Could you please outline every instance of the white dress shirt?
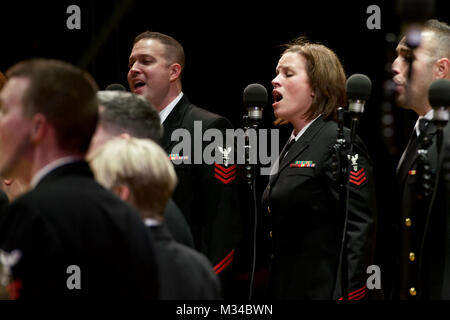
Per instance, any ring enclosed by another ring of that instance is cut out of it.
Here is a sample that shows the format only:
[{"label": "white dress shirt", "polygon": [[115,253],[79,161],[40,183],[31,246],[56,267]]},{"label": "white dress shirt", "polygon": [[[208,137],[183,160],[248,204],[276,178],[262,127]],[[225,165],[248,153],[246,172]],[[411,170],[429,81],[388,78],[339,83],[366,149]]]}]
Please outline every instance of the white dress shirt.
[{"label": "white dress shirt", "polygon": [[183,95],[183,92],[180,92],[175,99],[171,102],[163,109],[159,112],[160,119],[161,123],[162,124],[169,115],[178,102],[179,102]]}]

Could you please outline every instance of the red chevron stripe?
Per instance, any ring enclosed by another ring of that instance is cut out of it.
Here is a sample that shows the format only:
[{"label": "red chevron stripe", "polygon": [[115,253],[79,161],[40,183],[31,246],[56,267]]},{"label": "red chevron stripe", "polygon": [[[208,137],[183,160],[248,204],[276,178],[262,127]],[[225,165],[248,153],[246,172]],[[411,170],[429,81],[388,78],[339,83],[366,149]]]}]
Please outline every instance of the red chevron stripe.
[{"label": "red chevron stripe", "polygon": [[357,180],[359,180],[363,178],[364,176],[365,178],[365,174],[363,172],[361,175],[357,176],[351,176],[350,179]]},{"label": "red chevron stripe", "polygon": [[218,274],[222,272],[225,268],[229,266],[229,263],[230,265],[233,259],[231,259],[225,263],[220,269],[216,270],[216,274]]},{"label": "red chevron stripe", "polygon": [[236,177],[235,175],[230,178],[226,180],[221,177],[217,174],[215,174],[215,177],[220,180],[225,184],[227,184],[233,181]]},{"label": "red chevron stripe", "polygon": [[224,173],[219,170],[215,170],[216,174],[218,174],[224,178],[225,178],[225,179],[230,177],[231,176],[236,174],[236,170],[233,171],[227,174]]},{"label": "red chevron stripe", "polygon": [[351,179],[348,181],[354,184],[359,186],[360,185],[365,181],[367,180],[365,176],[362,180],[358,181]]},{"label": "red chevron stripe", "polygon": [[350,174],[353,175],[359,175],[363,170],[364,172],[364,168],[361,168],[360,170],[356,172],[354,171],[350,171]]},{"label": "red chevron stripe", "polygon": [[353,296],[354,297],[349,298],[349,300],[360,300],[364,299],[367,295],[368,291],[366,290],[362,292],[357,295]]},{"label": "red chevron stripe", "polygon": [[230,253],[215,266],[214,265],[214,270],[217,271],[217,269],[218,269],[225,263],[230,259],[232,260],[234,255],[234,248]]},{"label": "red chevron stripe", "polygon": [[[348,294],[348,300],[361,300],[367,293],[367,288],[365,284],[363,287]],[[342,297],[338,299],[341,300],[343,300],[343,297]]]},{"label": "red chevron stripe", "polygon": [[364,298],[367,294],[368,291],[366,287],[364,287],[360,289],[361,291],[357,293],[349,295],[349,300],[360,300]]},{"label": "red chevron stripe", "polygon": [[231,167],[227,168],[219,164],[215,163],[215,167],[220,169],[226,173],[230,172],[232,170],[236,167],[236,164],[232,165]]},{"label": "red chevron stripe", "polygon": [[357,295],[363,292],[367,289],[366,285],[365,285],[359,289],[356,290],[350,293],[349,292],[349,297]]}]

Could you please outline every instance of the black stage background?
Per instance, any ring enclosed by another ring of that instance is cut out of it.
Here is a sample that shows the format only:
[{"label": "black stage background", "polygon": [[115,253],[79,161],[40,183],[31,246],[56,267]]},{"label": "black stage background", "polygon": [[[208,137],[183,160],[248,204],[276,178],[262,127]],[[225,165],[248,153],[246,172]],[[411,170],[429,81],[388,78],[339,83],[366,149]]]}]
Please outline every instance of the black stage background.
[{"label": "black stage background", "polygon": [[[134,37],[145,29],[170,34],[182,43],[186,56],[186,66],[183,78],[183,90],[194,104],[228,117],[236,128],[242,127],[242,117],[245,112],[242,102],[242,92],[247,85],[255,82],[263,84],[270,92],[274,70],[281,52],[280,46],[305,33],[311,40],[321,42],[336,51],[343,63],[348,76],[354,73],[364,73],[372,79],[373,89],[360,125],[359,134],[365,142],[374,161],[378,194],[379,221],[376,263],[381,266],[383,286],[388,288],[390,276],[387,263],[391,260],[389,253],[392,245],[385,233],[391,217],[396,213],[392,211],[395,166],[404,148],[416,117],[412,112],[402,110],[385,102],[384,83],[389,77],[390,64],[395,57],[395,49],[400,31],[400,18],[395,9],[396,1],[259,1],[251,2],[211,1],[204,3],[193,1],[145,1],[135,0],[111,1],[64,0],[60,1],[1,2],[1,49],[0,70],[4,72],[8,67],[25,58],[42,57],[62,59],[84,68],[94,76],[102,90],[110,83],[120,83],[127,87],[128,58]],[[245,212],[248,225],[243,243],[243,280],[247,278],[251,237],[251,213]],[[70,15],[65,11],[73,3],[81,8],[81,30],[67,30],[66,21]],[[369,30],[365,24],[370,15],[365,10],[374,3],[381,8],[381,30]],[[261,215],[259,268],[264,276],[267,240],[264,215]],[[448,10],[444,10],[445,0],[438,0],[436,4],[434,18],[449,22]],[[265,127],[270,128],[274,118],[270,100],[264,112]],[[267,176],[258,179],[258,198],[267,181]],[[291,128],[282,128],[282,147]]]}]

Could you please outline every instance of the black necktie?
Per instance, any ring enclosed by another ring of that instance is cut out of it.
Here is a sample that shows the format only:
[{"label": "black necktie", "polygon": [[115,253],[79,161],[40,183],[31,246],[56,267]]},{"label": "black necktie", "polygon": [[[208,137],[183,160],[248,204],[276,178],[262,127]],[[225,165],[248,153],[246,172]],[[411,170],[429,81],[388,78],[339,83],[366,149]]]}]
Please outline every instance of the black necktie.
[{"label": "black necktie", "polygon": [[284,158],[291,147],[296,141],[295,138],[294,138],[289,141],[289,142],[284,148],[280,154],[280,161]]}]

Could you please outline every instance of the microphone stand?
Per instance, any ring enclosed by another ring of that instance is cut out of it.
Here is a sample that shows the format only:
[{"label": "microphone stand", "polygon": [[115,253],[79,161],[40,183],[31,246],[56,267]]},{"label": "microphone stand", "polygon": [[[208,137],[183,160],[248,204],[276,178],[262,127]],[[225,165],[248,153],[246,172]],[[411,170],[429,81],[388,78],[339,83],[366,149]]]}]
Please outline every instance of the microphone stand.
[{"label": "microphone stand", "polygon": [[[448,121],[448,115],[446,115],[445,120],[438,118],[433,119],[433,122],[437,125],[436,138],[437,166],[434,178],[434,188],[431,190],[432,180],[431,167],[426,159],[429,150],[418,150],[419,154],[419,159],[424,159],[424,166],[422,169],[422,187],[424,190],[424,196],[432,196],[428,207],[423,235],[420,248],[419,275],[421,274],[425,243],[431,217],[438,189],[441,168],[444,164],[444,159],[445,153],[443,149],[444,146],[443,141],[443,129],[446,125]],[[418,141],[423,143],[422,148],[428,148],[432,141],[427,137],[423,137],[422,141]],[[421,280],[419,277],[419,291],[421,286]],[[443,112],[444,110],[439,110],[439,112]],[[425,134],[422,132],[421,136]],[[435,114],[437,111],[435,108]],[[448,109],[444,111],[448,112]]]},{"label": "microphone stand", "polygon": [[249,130],[257,130],[261,123],[261,119],[256,119],[244,114],[243,118],[243,122],[245,131],[245,142],[244,149],[245,147],[244,166],[244,174],[246,182],[252,193],[253,201],[254,212],[253,239],[253,247],[252,268],[250,276],[249,301],[252,299],[256,264],[257,231],[258,216],[257,209],[256,184],[256,175],[257,163],[251,163],[250,150],[251,146],[249,136]]},{"label": "microphone stand", "polygon": [[349,177],[348,165],[349,165],[346,151],[348,147],[344,134],[343,126],[345,118],[345,111],[341,106],[337,111],[337,123],[338,121],[337,138],[336,142],[333,147],[334,153],[334,157],[333,168],[337,177],[337,181],[339,197],[339,216],[344,217],[343,229],[338,266],[338,272],[334,291],[336,291],[338,279],[341,283],[341,291],[342,299],[348,300],[348,273],[347,250],[347,242],[346,237],[348,214],[348,187],[347,185]]},{"label": "microphone stand", "polygon": [[[450,196],[448,196],[450,193],[450,140],[446,140],[443,149],[443,151],[445,154],[443,162],[443,175],[444,179],[443,180],[444,194],[447,195],[445,203],[446,209],[444,209],[444,213],[447,217],[450,216]],[[447,266],[450,259],[450,244],[447,240],[444,246],[445,250],[445,262]],[[443,288],[450,288],[450,277],[448,274],[444,276],[443,283]],[[450,234],[450,223],[447,223],[446,228],[446,235]],[[445,298],[448,299],[448,293]]]},{"label": "microphone stand", "polygon": [[362,114],[364,104],[364,100],[355,100],[353,103],[353,107],[349,107],[350,110],[351,122],[350,143],[347,143],[344,134],[343,126],[345,118],[345,110],[342,108],[338,108],[337,113],[337,120],[338,124],[337,135],[337,140],[334,146],[335,154],[337,161],[337,177],[339,197],[339,216],[344,218],[339,259],[337,280],[340,280],[341,284],[341,293],[343,301],[348,301],[349,288],[348,287],[348,271],[347,248],[347,235],[349,200],[349,190],[348,186],[350,167],[349,159],[353,156],[354,150],[354,143],[356,136],[356,132],[359,122],[359,118]]},{"label": "microphone stand", "polygon": [[250,154],[250,150],[252,146],[250,144],[249,133],[248,131],[252,129],[257,130],[259,126],[259,121],[251,118],[247,115],[243,115],[243,121],[245,133],[245,139],[244,146],[245,150],[244,159],[244,170],[245,174],[244,174],[247,184],[252,191],[254,185],[256,169],[256,164],[251,164]]},{"label": "microphone stand", "polygon": [[406,59],[408,66],[408,71],[407,75],[408,81],[411,81],[412,73],[412,66],[414,59],[413,51],[420,46],[421,42],[421,36],[422,28],[418,25],[413,24],[409,27],[407,32],[406,35],[406,43],[407,45],[410,49],[411,50],[409,54],[406,58]]}]

